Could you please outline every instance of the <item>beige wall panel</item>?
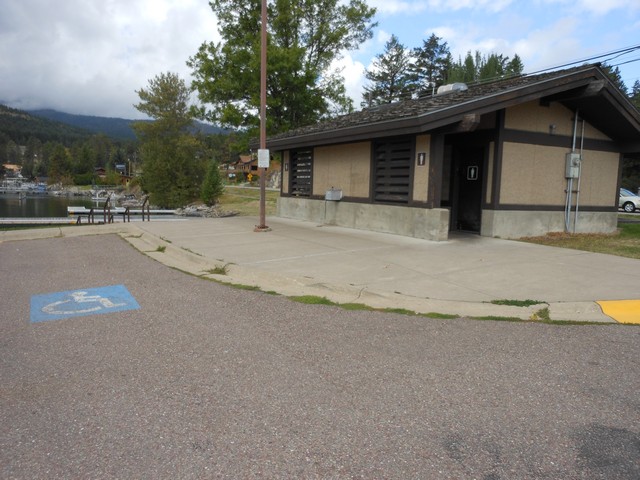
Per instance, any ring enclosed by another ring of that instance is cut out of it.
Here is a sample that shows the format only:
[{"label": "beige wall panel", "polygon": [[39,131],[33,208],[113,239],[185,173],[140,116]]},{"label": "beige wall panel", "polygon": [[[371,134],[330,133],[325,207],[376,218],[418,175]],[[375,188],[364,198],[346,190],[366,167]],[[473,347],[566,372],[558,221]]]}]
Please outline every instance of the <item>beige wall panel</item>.
[{"label": "beige wall panel", "polygon": [[525,144],[505,143],[503,147],[503,156],[500,197],[499,195],[500,204],[537,205],[565,205],[565,155],[568,149]]},{"label": "beige wall panel", "polygon": [[[614,206],[617,197],[616,190],[618,176],[619,154],[610,152],[584,151],[583,156],[580,184],[580,205],[589,206],[600,206],[609,207]],[[578,189],[576,185],[574,189]]]},{"label": "beige wall panel", "polygon": [[[594,127],[589,124],[590,123],[585,122],[584,137],[588,139],[611,140],[611,138],[601,132]],[[579,139],[581,138],[582,122],[580,121],[578,125],[577,136],[578,134],[578,139],[577,143],[579,146]]]},{"label": "beige wall panel", "polygon": [[313,165],[313,195],[324,195],[326,191],[332,187],[336,189],[342,189],[344,196],[360,198],[369,198],[370,178],[371,146],[369,142],[362,142],[358,143],[314,148]]},{"label": "beige wall panel", "polygon": [[[416,157],[414,161],[415,168],[414,172],[413,195],[412,197],[414,201],[421,202],[426,202],[428,199],[428,186],[430,162],[430,135],[420,135],[416,137]],[[418,166],[418,153],[424,153],[426,157],[424,166]]]},{"label": "beige wall panel", "polygon": [[486,197],[485,199],[486,203],[491,203],[492,197],[492,192],[493,182],[492,184],[493,176],[493,172],[495,149],[495,142],[490,142],[489,147],[489,152],[487,161],[486,178],[487,179],[486,186],[487,184],[486,193]]},{"label": "beige wall panel", "polygon": [[[565,157],[568,152],[566,148],[548,147],[524,144],[504,143],[500,201],[503,204],[538,205],[565,205],[567,182],[565,178]],[[618,154],[608,152],[584,151],[580,184],[580,205],[611,207],[614,201],[618,172]],[[577,180],[574,180],[573,190],[577,190]],[[575,204],[575,196],[571,203]]]},{"label": "beige wall panel", "polygon": [[289,189],[290,161],[290,152],[291,151],[287,150],[283,152],[282,159],[283,163],[282,170],[282,193],[289,193]]},{"label": "beige wall panel", "polygon": [[[555,125],[553,132],[554,135],[573,136],[574,127],[573,112],[569,109],[558,103],[551,103],[549,107],[541,106],[535,101],[508,108],[506,111],[505,124],[506,128],[511,129],[541,133],[550,133],[550,125]],[[585,138],[606,140],[610,140],[608,137],[590,125],[585,123]],[[579,139],[582,131],[582,123],[579,121],[577,134]]]}]

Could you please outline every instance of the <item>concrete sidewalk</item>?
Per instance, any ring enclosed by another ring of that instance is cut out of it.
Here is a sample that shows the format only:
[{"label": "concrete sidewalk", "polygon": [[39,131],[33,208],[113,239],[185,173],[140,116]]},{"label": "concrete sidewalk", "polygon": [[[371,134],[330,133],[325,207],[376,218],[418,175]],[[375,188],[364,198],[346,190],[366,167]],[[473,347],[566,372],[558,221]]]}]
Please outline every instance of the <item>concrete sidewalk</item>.
[{"label": "concrete sidewalk", "polygon": [[[213,219],[157,220],[148,222],[9,232],[0,232],[1,241],[35,237],[117,233],[139,250],[167,265],[196,275],[209,277],[224,282],[256,286],[285,295],[318,295],[340,303],[362,303],[378,308],[401,308],[423,313],[431,312],[464,316],[498,316],[528,319],[541,309],[548,306],[551,319],[602,322],[615,322],[612,318],[604,314],[597,301],[640,299],[640,260],[470,235],[453,234],[447,242],[437,242],[278,218],[267,218],[271,232],[254,233],[256,219],[251,216]],[[489,302],[502,299],[513,300],[538,300],[541,304],[525,307],[495,305]],[[213,269],[226,267],[226,275],[212,273]]]}]

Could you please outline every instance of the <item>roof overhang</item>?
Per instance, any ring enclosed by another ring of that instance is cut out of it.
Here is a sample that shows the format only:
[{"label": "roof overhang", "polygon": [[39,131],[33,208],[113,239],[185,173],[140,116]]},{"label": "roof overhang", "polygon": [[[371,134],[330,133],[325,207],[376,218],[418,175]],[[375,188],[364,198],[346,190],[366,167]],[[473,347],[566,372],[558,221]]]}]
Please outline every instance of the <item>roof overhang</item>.
[{"label": "roof overhang", "polygon": [[560,72],[556,75],[549,75],[541,79],[533,78],[530,82],[522,81],[509,88],[499,89],[467,98],[438,108],[429,108],[425,102],[425,109],[414,114],[334,128],[327,121],[327,127],[314,129],[306,133],[302,131],[266,140],[269,148],[276,150],[354,142],[393,136],[424,133],[445,128],[455,131],[470,131],[482,115],[532,101],[545,103],[558,102],[577,112],[579,116],[611,138],[623,148],[623,152],[638,152],[640,141],[640,113],[610,80],[599,67],[590,66],[583,69]]}]

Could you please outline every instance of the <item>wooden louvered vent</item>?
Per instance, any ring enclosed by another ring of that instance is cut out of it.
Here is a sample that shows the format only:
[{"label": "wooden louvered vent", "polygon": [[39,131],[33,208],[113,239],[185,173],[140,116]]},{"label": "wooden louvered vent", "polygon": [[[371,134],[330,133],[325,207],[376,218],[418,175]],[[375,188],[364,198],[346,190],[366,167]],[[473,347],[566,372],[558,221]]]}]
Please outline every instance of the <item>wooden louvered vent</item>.
[{"label": "wooden louvered vent", "polygon": [[374,162],[375,166],[374,185],[374,201],[386,203],[408,204],[410,191],[410,176],[412,152],[412,146],[411,139],[407,138],[402,138],[376,143],[374,147]]},{"label": "wooden louvered vent", "polygon": [[304,149],[291,152],[291,170],[290,168],[291,184],[290,192],[292,195],[303,196],[310,196],[312,193],[312,149]]}]

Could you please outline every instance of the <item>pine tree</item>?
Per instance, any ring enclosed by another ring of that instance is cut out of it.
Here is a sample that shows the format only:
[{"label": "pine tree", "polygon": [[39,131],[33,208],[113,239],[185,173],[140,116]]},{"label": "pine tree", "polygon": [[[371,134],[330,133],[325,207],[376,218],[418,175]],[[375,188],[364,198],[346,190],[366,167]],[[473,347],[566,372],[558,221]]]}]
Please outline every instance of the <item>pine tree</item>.
[{"label": "pine tree", "polygon": [[409,98],[415,89],[410,68],[411,58],[405,46],[401,44],[396,36],[392,35],[391,39],[386,43],[384,52],[376,56],[372,68],[366,71],[365,77],[370,83],[364,87],[363,100],[361,104],[363,107],[388,103]]},{"label": "pine tree", "polygon": [[440,43],[442,39],[432,33],[428,40],[423,40],[423,46],[413,49],[412,53],[414,58],[410,69],[419,94],[430,93],[437,87],[447,83],[447,73],[450,68],[451,56],[447,42]]},{"label": "pine tree", "polygon": [[618,67],[614,67],[606,65],[602,65],[603,70],[605,71],[613,83],[626,95],[627,93],[627,88],[622,79],[621,73]]},{"label": "pine tree", "polygon": [[218,161],[212,160],[209,164],[207,172],[201,188],[201,200],[206,204],[210,206],[215,205],[218,199],[224,192],[224,186],[220,174]]},{"label": "pine tree", "polygon": [[640,81],[636,80],[633,85],[629,96],[631,101],[636,107],[636,108],[640,109]]}]

